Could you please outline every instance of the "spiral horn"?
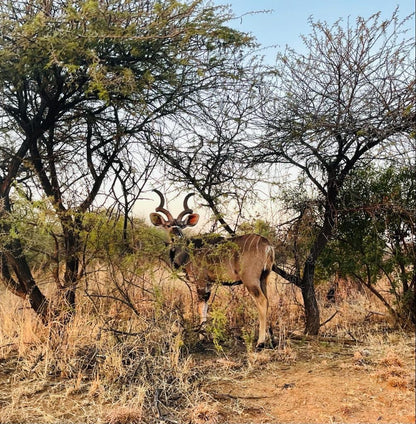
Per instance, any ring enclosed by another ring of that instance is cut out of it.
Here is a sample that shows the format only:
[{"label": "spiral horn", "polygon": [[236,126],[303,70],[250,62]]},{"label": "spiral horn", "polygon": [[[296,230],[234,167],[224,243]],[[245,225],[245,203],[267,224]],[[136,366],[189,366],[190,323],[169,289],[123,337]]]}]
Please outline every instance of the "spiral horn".
[{"label": "spiral horn", "polygon": [[163,195],[159,190],[153,189],[154,192],[158,195],[160,199],[160,203],[158,207],[156,207],[155,211],[165,214],[169,221],[174,221],[174,219],[170,212],[166,209],[164,208],[165,200]]},{"label": "spiral horn", "polygon": [[185,198],[183,204],[184,209],[179,215],[177,219],[178,221],[182,220],[185,215],[194,213],[193,212],[193,210],[188,206],[188,202],[189,198],[193,196],[196,193],[189,193]]}]

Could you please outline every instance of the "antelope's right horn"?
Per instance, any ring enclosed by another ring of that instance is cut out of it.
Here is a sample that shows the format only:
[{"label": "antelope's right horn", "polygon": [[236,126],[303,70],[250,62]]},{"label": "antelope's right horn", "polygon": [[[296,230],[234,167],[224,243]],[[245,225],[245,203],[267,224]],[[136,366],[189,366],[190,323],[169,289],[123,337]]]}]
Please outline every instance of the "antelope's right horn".
[{"label": "antelope's right horn", "polygon": [[189,209],[188,202],[189,198],[195,194],[196,193],[189,193],[185,198],[183,204],[184,209],[179,215],[177,219],[177,220],[181,220],[185,215],[194,213],[193,212],[193,211],[190,207]]},{"label": "antelope's right horn", "polygon": [[158,207],[157,206],[155,210],[158,212],[161,212],[165,214],[169,221],[173,221],[174,219],[170,212],[166,209],[164,208],[165,200],[163,195],[159,190],[153,189],[154,192],[158,195],[160,199],[160,203]]}]

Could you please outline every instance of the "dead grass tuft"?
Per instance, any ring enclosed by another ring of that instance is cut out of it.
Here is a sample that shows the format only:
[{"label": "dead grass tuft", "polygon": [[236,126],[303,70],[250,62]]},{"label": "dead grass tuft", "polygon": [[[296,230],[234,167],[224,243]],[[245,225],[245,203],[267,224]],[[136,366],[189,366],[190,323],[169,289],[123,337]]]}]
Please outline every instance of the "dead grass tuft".
[{"label": "dead grass tuft", "polygon": [[142,408],[127,407],[121,406],[109,412],[105,421],[106,424],[142,424]]},{"label": "dead grass tuft", "polygon": [[388,367],[403,367],[404,363],[402,359],[394,352],[393,351],[389,351],[385,357],[381,359],[379,363],[381,366]]},{"label": "dead grass tuft", "polygon": [[357,405],[351,404],[352,403],[349,403],[342,405],[339,411],[341,414],[347,417],[351,416],[355,413],[356,413],[358,409]]},{"label": "dead grass tuft", "polygon": [[379,366],[383,369],[378,370],[375,374],[378,380],[381,381],[386,382],[388,386],[401,389],[411,389],[413,384],[413,380],[410,376],[408,371],[405,367],[404,361],[393,351],[388,351],[385,357],[381,358],[379,362]]},{"label": "dead grass tuft", "polygon": [[402,389],[409,389],[409,382],[407,378],[404,378],[400,376],[394,377],[396,376],[392,376],[387,379],[387,384],[391,387]]},{"label": "dead grass tuft", "polygon": [[203,402],[198,404],[194,407],[192,412],[190,415],[190,422],[193,424],[217,424],[222,422],[222,418],[220,414],[216,405],[209,403]]}]

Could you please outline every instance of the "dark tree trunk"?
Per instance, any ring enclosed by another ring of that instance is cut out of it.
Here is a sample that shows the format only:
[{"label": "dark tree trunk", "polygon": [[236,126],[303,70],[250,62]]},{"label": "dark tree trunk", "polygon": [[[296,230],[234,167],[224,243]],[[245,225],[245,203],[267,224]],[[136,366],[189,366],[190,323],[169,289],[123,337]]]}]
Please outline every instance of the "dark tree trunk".
[{"label": "dark tree trunk", "polygon": [[[7,240],[3,250],[0,254],[1,268],[0,266],[1,277],[7,289],[23,299],[28,299],[31,307],[40,317],[45,324],[47,322],[49,313],[49,302],[40,290],[34,279],[24,253],[20,239],[14,236]],[[6,235],[10,235],[10,225],[7,221],[7,215],[11,212],[11,208],[9,195],[12,184],[18,173],[22,159],[27,153],[29,146],[29,142],[27,138],[21,146],[18,152],[11,160],[7,168],[8,172],[6,176],[0,180],[0,232]]]},{"label": "dark tree trunk", "polygon": [[[1,255],[2,262],[1,267],[2,277],[7,288],[20,297],[28,299],[31,307],[40,317],[45,324],[48,320],[49,310],[49,302],[37,285],[31,273],[30,268],[22,251],[19,240],[15,240],[7,246],[7,252]],[[15,273],[16,279],[12,277],[11,269]]]},{"label": "dark tree trunk", "polygon": [[323,224],[311,248],[310,253],[304,264],[303,275],[301,282],[301,289],[304,302],[306,322],[305,323],[305,334],[318,335],[320,327],[320,314],[315,292],[314,284],[315,270],[316,262],[327,245],[333,234],[336,217],[336,206],[338,194],[338,187],[340,183],[336,178],[335,171],[330,171],[328,177],[328,187]]},{"label": "dark tree trunk", "polygon": [[76,300],[76,290],[80,275],[80,256],[82,249],[82,243],[80,233],[82,225],[81,220],[77,218],[73,219],[68,215],[65,214],[65,216],[61,216],[61,220],[63,228],[65,253],[65,262],[66,262],[64,278],[61,288],[64,290],[63,295],[63,300],[66,304],[66,316],[65,321],[69,321],[75,312]]},{"label": "dark tree trunk", "polygon": [[304,268],[304,273],[301,284],[301,289],[304,303],[305,313],[305,334],[313,335],[317,335],[319,333],[320,325],[320,314],[315,292],[314,283],[314,279],[315,265],[311,262],[307,262]]}]

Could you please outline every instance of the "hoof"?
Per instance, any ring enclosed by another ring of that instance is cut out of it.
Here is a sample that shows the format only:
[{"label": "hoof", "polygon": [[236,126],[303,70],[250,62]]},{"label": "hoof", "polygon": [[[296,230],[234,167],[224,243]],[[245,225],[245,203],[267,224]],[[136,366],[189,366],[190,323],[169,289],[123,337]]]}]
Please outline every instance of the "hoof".
[{"label": "hoof", "polygon": [[263,351],[261,350],[265,349],[266,345],[265,347],[265,343],[260,343],[256,345],[256,349],[254,350],[259,351]]},{"label": "hoof", "polygon": [[266,342],[258,343],[256,346],[256,351],[260,351],[266,349],[273,349],[277,346],[276,345],[271,337],[270,340],[269,338]]},{"label": "hoof", "polygon": [[201,341],[207,340],[206,324],[207,323],[203,322],[196,328],[196,333],[198,334],[200,342]]}]

